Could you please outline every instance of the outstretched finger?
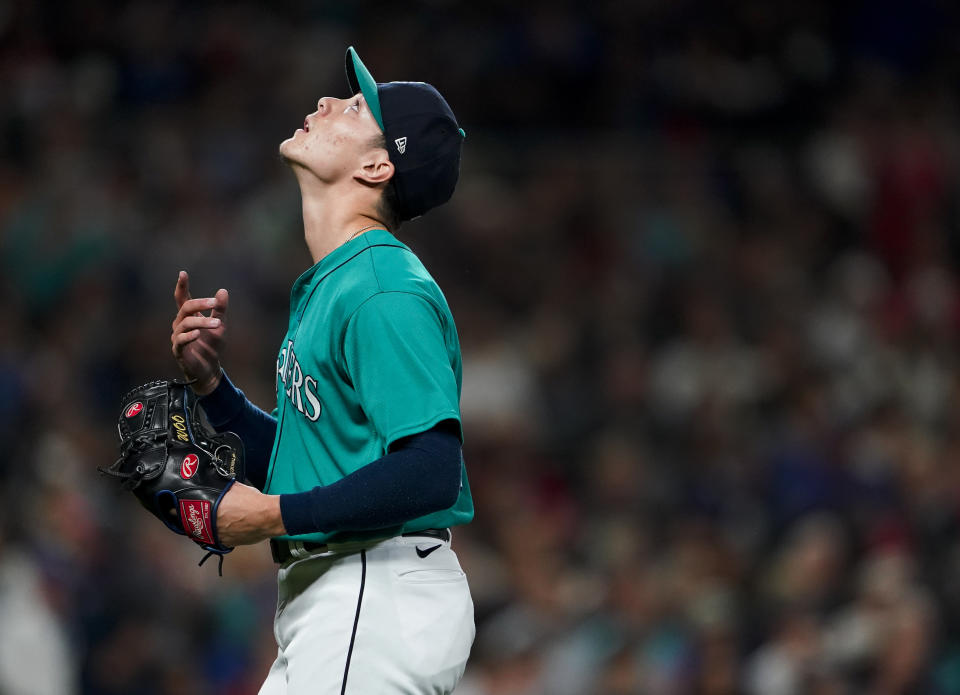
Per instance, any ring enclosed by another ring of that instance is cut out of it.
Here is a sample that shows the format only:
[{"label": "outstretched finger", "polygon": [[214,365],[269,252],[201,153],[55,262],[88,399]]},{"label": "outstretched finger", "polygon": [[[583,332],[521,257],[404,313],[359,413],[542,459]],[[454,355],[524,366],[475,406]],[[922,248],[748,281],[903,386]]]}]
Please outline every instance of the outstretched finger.
[{"label": "outstretched finger", "polygon": [[221,324],[220,319],[201,316],[187,316],[180,321],[175,328],[175,332],[179,333],[201,328],[208,329],[213,329],[218,328]]},{"label": "outstretched finger", "polygon": [[185,301],[191,299],[191,296],[189,288],[189,277],[187,271],[180,271],[179,273],[177,282],[175,287],[174,296],[178,309],[183,305]]},{"label": "outstretched finger", "polygon": [[215,304],[210,314],[211,318],[216,318],[223,319],[225,316],[227,311],[229,299],[229,294],[227,290],[221,288],[216,293],[214,297],[216,303]]},{"label": "outstretched finger", "polygon": [[173,323],[174,327],[181,322],[185,318],[189,316],[199,316],[202,311],[212,309],[216,304],[215,298],[198,298],[196,299],[189,299],[183,302]]}]

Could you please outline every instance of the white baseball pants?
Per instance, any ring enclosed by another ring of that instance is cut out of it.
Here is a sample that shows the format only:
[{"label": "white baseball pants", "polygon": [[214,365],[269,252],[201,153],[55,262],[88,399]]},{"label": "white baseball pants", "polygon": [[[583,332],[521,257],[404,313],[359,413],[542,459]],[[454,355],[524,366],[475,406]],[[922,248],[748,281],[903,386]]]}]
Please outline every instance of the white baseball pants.
[{"label": "white baseball pants", "polygon": [[462,676],[475,634],[473,607],[467,580],[449,543],[431,537],[398,537],[372,544],[332,544],[331,551],[288,562],[280,568],[278,578],[278,604],[274,628],[279,653],[258,695],[439,695],[451,693]]}]

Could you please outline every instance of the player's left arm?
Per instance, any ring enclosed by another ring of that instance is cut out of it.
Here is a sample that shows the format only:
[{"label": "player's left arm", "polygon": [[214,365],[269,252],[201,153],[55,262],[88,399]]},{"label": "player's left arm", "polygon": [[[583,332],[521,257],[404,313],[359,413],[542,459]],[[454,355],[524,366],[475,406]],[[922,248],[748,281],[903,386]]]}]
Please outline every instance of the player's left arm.
[{"label": "player's left arm", "polygon": [[307,492],[281,495],[282,520],[289,536],[319,532],[376,530],[399,526],[407,521],[452,507],[456,502],[460,491],[461,459],[458,422],[445,421],[427,431],[402,439],[392,448],[390,453],[368,464],[333,484],[314,488]]},{"label": "player's left arm", "polygon": [[218,515],[218,530],[222,542],[231,546],[253,543],[275,536],[338,531],[358,531],[394,527],[407,521],[454,506],[459,495],[461,472],[461,452],[458,421],[445,420],[425,432],[403,438],[394,443],[389,453],[329,486],[319,486],[305,492],[277,496],[263,494],[254,488],[236,483],[223,498]]}]

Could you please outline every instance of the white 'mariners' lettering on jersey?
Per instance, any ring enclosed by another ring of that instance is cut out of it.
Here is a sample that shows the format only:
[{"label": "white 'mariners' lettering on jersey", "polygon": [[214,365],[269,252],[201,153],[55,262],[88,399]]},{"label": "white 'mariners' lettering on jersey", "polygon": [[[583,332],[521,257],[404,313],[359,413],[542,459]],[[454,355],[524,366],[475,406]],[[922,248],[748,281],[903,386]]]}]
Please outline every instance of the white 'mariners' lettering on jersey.
[{"label": "white 'mariners' lettering on jersey", "polygon": [[317,394],[317,380],[313,377],[304,373],[294,351],[292,341],[288,341],[286,346],[281,349],[277,361],[277,390],[278,398],[282,387],[285,394],[297,410],[311,421],[316,422],[321,414],[322,406]]}]

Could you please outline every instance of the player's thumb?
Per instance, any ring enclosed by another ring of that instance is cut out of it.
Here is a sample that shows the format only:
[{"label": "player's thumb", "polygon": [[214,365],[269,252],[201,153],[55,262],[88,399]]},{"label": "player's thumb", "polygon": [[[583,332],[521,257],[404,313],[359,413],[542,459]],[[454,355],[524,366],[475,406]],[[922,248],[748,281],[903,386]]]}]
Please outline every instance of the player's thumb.
[{"label": "player's thumb", "polygon": [[227,312],[229,299],[229,294],[226,289],[220,288],[214,296],[216,303],[211,312],[211,318],[217,318],[224,319]]}]

